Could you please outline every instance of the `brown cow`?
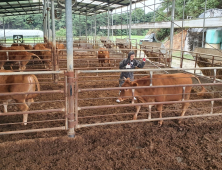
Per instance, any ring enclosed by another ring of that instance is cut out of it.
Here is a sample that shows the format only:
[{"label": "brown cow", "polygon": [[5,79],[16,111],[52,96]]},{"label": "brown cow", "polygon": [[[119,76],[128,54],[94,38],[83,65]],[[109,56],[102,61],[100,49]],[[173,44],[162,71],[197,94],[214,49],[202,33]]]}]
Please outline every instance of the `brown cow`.
[{"label": "brown cow", "polygon": [[27,50],[32,50],[34,48],[30,45],[22,44],[19,45],[22,46]]},{"label": "brown cow", "polygon": [[109,52],[108,51],[107,52],[105,48],[101,48],[98,50],[98,54],[99,66],[101,62],[101,66],[103,67],[103,63],[109,63],[109,67],[110,65],[110,60],[108,60],[109,56]]},{"label": "brown cow", "polygon": [[[14,46],[10,47],[0,47],[0,50],[10,50],[7,52],[0,52],[1,61],[2,60],[18,60],[20,61],[15,61],[11,62],[10,66],[12,70],[12,67],[13,65],[18,63],[20,62],[19,66],[19,70],[24,70],[26,69],[26,65],[32,57],[33,56],[37,56],[35,57],[39,58],[37,55],[26,51],[23,51],[26,49],[22,46]],[[3,67],[6,61],[2,61],[0,62],[1,70],[2,70],[5,68]],[[21,51],[10,51],[12,50],[23,50]]]},{"label": "brown cow", "polygon": [[19,46],[19,44],[18,43],[14,43],[10,45],[12,46],[10,47],[15,46]]},{"label": "brown cow", "polygon": [[[4,66],[6,62],[7,58],[7,52],[0,52],[0,64],[1,70],[4,70]],[[0,50],[3,50],[2,46],[1,48],[0,46]]]},{"label": "brown cow", "polygon": [[[200,84],[201,84],[200,80],[193,75],[189,74],[179,73],[175,74],[159,74],[153,75],[152,82],[152,86],[154,86],[154,88],[141,89],[135,89],[134,95],[137,99],[138,101],[143,103],[152,102],[178,101],[182,100],[183,98],[183,87],[179,87],[159,88],[155,88],[155,86],[172,85],[192,84],[192,77],[196,78]],[[122,87],[145,86],[150,86],[150,76],[146,76],[144,77],[139,79],[132,82],[131,83],[130,79],[126,79]],[[132,98],[132,89],[125,89],[121,91],[119,100],[122,101],[127,99],[128,98]],[[190,86],[185,88],[185,91],[184,100],[189,100],[192,87]],[[189,103],[182,103],[182,112],[181,116],[185,116],[184,115],[189,105]],[[163,104],[160,104],[156,105],[156,109],[160,112],[160,118],[162,118],[162,110]],[[135,121],[137,118],[137,114],[138,114],[141,107],[142,106],[136,106],[137,110],[133,118]],[[206,90],[202,85],[202,91],[198,93],[198,95],[202,95]],[[151,106],[149,106],[149,120],[151,117]],[[159,125],[161,126],[163,121],[159,121]],[[181,120],[179,120],[179,123],[181,123]],[[131,103],[134,103],[134,99],[133,102]]]},{"label": "brown cow", "polygon": [[12,47],[21,46],[19,47],[24,47],[24,49],[28,50],[32,50],[34,48],[30,45],[22,44],[14,43],[10,46]]},{"label": "brown cow", "polygon": [[[37,77],[34,75],[3,75],[5,76],[0,76],[0,93],[21,92],[29,92],[40,91],[40,86]],[[28,111],[29,107],[32,102],[34,102],[33,98],[34,98],[38,95],[36,94],[21,94],[17,95],[14,95],[0,96],[0,100],[3,101],[4,107],[4,111],[6,114],[7,110],[8,101],[15,100],[16,103],[20,103],[16,106],[22,111]],[[23,122],[25,126],[27,123],[28,114],[23,114]],[[11,72],[13,71],[5,70],[4,71],[0,71],[1,72]]]},{"label": "brown cow", "polygon": [[52,55],[51,50],[48,48],[47,48],[42,44],[37,44],[32,48],[35,50],[50,50],[50,51],[35,51],[35,55],[36,54],[42,59],[47,61],[43,61],[44,65],[45,63],[45,68],[50,69],[52,64],[51,63],[51,59]]},{"label": "brown cow", "polygon": [[[56,48],[58,50],[58,52],[60,55],[63,55],[64,51],[62,51],[63,49],[66,49],[65,45],[63,44],[56,43]],[[60,51],[61,50],[61,51]]]}]

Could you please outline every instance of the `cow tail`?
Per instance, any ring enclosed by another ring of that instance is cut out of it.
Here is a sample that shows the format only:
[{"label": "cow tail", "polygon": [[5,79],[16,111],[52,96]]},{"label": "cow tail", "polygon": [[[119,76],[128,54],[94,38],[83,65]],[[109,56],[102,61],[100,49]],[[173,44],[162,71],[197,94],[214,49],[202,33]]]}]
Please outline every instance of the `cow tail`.
[{"label": "cow tail", "polygon": [[[34,75],[32,75],[33,78],[35,82],[36,88],[37,86],[37,91],[40,91],[40,85],[38,80],[36,76]],[[31,97],[33,98],[37,96],[37,94],[35,94]]]},{"label": "cow tail", "polygon": [[41,58],[37,55],[33,53],[30,54],[33,56],[35,56],[42,62]]},{"label": "cow tail", "polygon": [[[199,96],[203,96],[206,91],[206,89],[202,86],[201,85],[202,89],[201,91],[196,94]],[[198,80],[200,79],[195,76],[193,76],[199,83],[200,84],[201,84],[200,80]]]}]

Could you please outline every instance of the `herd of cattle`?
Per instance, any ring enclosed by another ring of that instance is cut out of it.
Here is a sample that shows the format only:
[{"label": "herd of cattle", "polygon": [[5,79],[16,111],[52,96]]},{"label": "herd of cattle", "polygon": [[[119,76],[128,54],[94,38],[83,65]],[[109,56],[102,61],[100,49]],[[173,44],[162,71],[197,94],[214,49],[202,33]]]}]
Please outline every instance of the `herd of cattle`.
[{"label": "herd of cattle", "polygon": [[[153,77],[147,76],[139,79],[132,82],[127,78],[122,86],[123,87],[146,86],[154,86],[173,85],[176,87],[162,88],[155,88],[135,89],[134,94],[138,102],[146,103],[149,102],[161,102],[174,101],[189,100],[192,86],[187,87],[183,93],[183,86],[178,86],[176,85],[192,84],[192,78],[196,78],[201,85],[200,80],[196,77],[190,74],[179,73],[177,74],[169,74],[153,75]],[[38,79],[35,75],[1,75],[0,78],[0,99],[3,103],[4,108],[4,112],[7,112],[7,106],[9,101],[13,100],[18,104],[17,106],[20,111],[27,112],[31,103],[32,103],[37,95],[34,91],[40,91],[40,87]],[[51,64],[51,60],[50,59],[52,55],[50,49],[52,46],[51,41],[44,44],[36,44],[33,48],[29,45],[24,45],[12,44],[11,47],[0,47],[0,50],[6,50],[9,52],[0,52],[1,59],[0,64],[1,68],[0,73],[5,72],[13,72],[10,70],[4,70],[4,65],[7,60],[13,60],[11,65],[11,69],[14,64],[19,61],[13,61],[16,60],[21,60],[19,70],[26,70],[26,65],[33,55],[44,63],[46,68],[50,68]],[[99,64],[103,65],[104,63],[108,63],[110,67],[109,52],[104,48],[100,48],[98,51],[98,58]],[[132,98],[132,89],[125,89],[121,91],[119,100],[122,101],[126,99]],[[181,116],[185,116],[184,115],[190,103],[183,102],[182,105],[182,112]],[[159,104],[155,106],[157,110],[160,114],[160,118],[162,118],[162,112],[163,104]],[[25,126],[27,123],[28,113],[23,113],[23,122]],[[133,118],[133,119],[137,119],[137,114],[139,113],[141,106],[136,106],[137,110]],[[62,44],[56,44],[56,49],[63,49],[66,47]],[[206,89],[202,86],[202,90],[198,95],[203,95]],[[5,95],[9,92],[17,93],[12,95]],[[156,104],[147,106],[151,112],[151,107]],[[159,123],[160,127],[162,124],[162,120]],[[21,50],[19,51],[9,51],[11,50]],[[151,118],[151,113],[149,113],[149,118]],[[22,92],[22,94],[18,94],[17,92]],[[25,51],[27,50],[32,52]],[[134,100],[131,102],[134,103]],[[37,51],[30,51],[35,50]]]},{"label": "herd of cattle", "polygon": [[[4,52],[0,52],[0,64],[1,70],[4,70],[4,66],[8,60],[9,62],[10,60],[10,67],[12,71],[12,66],[19,63],[19,70],[25,70],[26,68],[27,63],[31,60],[33,56],[38,58],[45,66],[45,68],[50,69],[51,67],[51,62],[52,54],[51,50],[52,44],[51,42],[46,42],[48,43],[42,43],[36,44],[33,48],[31,45],[19,44],[12,44],[11,47],[4,47],[0,46],[0,50],[5,50]],[[56,44],[56,48],[60,50],[65,48],[64,44]],[[17,51],[14,50],[19,50]],[[34,51],[31,50],[36,50]]]}]

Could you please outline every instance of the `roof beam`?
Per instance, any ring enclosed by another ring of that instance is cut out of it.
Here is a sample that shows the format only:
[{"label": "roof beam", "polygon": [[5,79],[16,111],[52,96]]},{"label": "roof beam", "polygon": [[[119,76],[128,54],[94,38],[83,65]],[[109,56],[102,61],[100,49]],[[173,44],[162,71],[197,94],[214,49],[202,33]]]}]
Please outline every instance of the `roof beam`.
[{"label": "roof beam", "polygon": [[12,13],[10,14],[15,13],[28,12],[30,11],[31,12],[35,11],[39,11],[39,9],[35,9],[31,10],[26,10],[28,11],[21,10],[13,11],[1,12],[0,10],[0,14],[3,14]]},{"label": "roof beam", "polygon": [[[132,24],[131,27],[133,29],[140,29],[155,28],[153,29],[162,28],[171,28],[171,23],[170,21],[168,22],[154,22],[144,23]],[[186,28],[203,28],[203,18],[197,18],[199,19],[184,20],[183,27]],[[204,26],[208,28],[221,27],[222,19],[222,17],[217,17],[213,18],[206,18],[205,21],[206,25]],[[127,25],[114,25],[109,27],[111,28],[109,29],[121,29],[122,26],[122,29],[127,29]],[[181,28],[182,26],[182,21],[174,21],[175,25],[173,26],[176,28]],[[108,27],[106,26],[101,26],[100,29],[108,29]]]}]

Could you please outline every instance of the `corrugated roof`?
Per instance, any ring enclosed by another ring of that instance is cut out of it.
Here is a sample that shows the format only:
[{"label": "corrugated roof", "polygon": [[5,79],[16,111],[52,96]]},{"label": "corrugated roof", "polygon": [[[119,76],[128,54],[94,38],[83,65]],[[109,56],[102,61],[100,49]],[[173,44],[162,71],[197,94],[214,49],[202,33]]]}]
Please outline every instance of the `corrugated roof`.
[{"label": "corrugated roof", "polygon": [[[102,13],[108,11],[108,9],[111,11],[117,8],[118,8],[130,5],[130,1],[129,0],[73,0],[73,13],[83,15],[92,15]],[[42,13],[43,7],[43,0],[22,0],[18,1],[14,0],[9,0],[5,1],[0,1],[0,16],[13,16],[18,15],[35,14]],[[55,0],[55,9],[64,9],[65,0]],[[139,2],[144,0],[132,0],[132,4]]]}]

